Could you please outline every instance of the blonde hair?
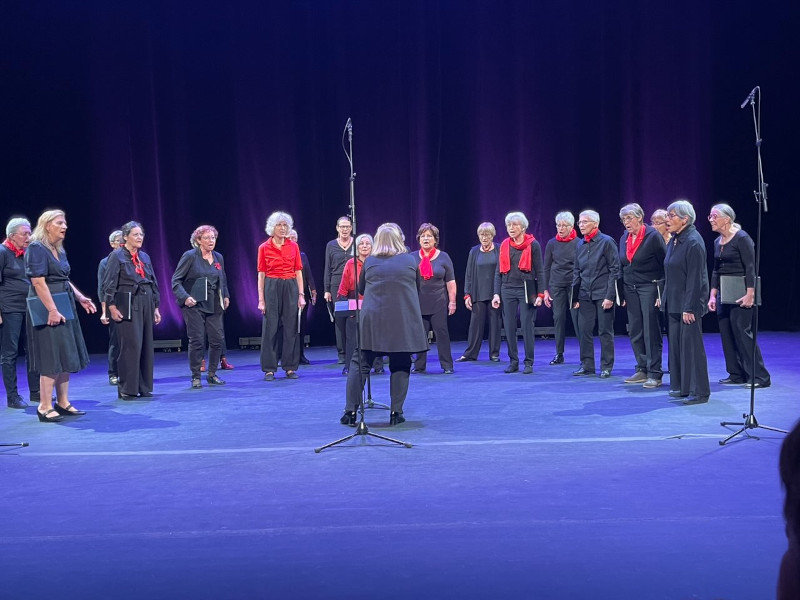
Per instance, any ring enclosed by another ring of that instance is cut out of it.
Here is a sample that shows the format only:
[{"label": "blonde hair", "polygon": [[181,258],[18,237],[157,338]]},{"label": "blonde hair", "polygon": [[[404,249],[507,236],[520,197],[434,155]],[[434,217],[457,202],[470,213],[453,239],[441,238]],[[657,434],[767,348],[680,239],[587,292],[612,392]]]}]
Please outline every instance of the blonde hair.
[{"label": "blonde hair", "polygon": [[[65,217],[65,212],[60,209],[50,209],[41,214],[33,231],[31,237],[31,241],[38,241],[47,245],[51,245],[48,238],[46,228],[52,221],[59,217]],[[61,249],[63,245],[62,240],[59,240],[54,246],[59,250]]]},{"label": "blonde hair", "polygon": [[406,253],[407,249],[404,243],[404,236],[400,227],[394,223],[384,223],[378,229],[375,235],[372,255],[377,256],[394,256],[400,254]]}]

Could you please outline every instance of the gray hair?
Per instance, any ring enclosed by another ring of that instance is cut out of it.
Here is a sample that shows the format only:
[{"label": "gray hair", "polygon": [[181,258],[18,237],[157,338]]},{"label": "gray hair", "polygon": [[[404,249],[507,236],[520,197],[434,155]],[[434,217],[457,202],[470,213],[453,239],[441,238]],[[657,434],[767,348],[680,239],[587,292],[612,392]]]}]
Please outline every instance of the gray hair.
[{"label": "gray hair", "polygon": [[496,234],[496,230],[494,225],[490,222],[483,222],[478,226],[477,230],[478,236],[482,233],[489,233],[493,238]]},{"label": "gray hair", "polygon": [[291,239],[294,238],[293,242],[294,240],[295,242],[298,238],[298,234],[296,230],[291,228],[287,234],[287,238]]},{"label": "gray hair", "polygon": [[696,219],[696,213],[691,203],[686,200],[676,200],[667,207],[667,212],[673,212],[680,218],[688,217],[687,226],[693,224]]},{"label": "gray hair", "polygon": [[723,203],[712,206],[711,210],[716,210],[720,213],[727,217],[731,219],[731,223],[735,223],[736,216],[735,212],[730,205]]},{"label": "gray hair", "polygon": [[268,236],[272,236],[276,225],[281,222],[286,222],[290,231],[293,227],[293,219],[288,213],[280,211],[276,211],[269,216],[266,222],[265,231]]},{"label": "gray hair", "polygon": [[653,212],[650,218],[651,222],[657,218],[667,219],[667,210],[659,208],[654,211]]},{"label": "gray hair", "polygon": [[124,233],[118,229],[111,232],[108,238],[109,243],[113,245],[119,243]]},{"label": "gray hair", "polygon": [[26,218],[22,217],[16,217],[9,220],[9,221],[6,227],[6,236],[9,237],[14,234],[19,227],[26,226],[30,229],[31,225],[30,223]]},{"label": "gray hair", "polygon": [[507,214],[505,218],[505,224],[507,228],[511,222],[515,221],[519,222],[523,229],[528,230],[529,222],[525,215],[522,212],[516,211]]},{"label": "gray hair", "polygon": [[383,223],[377,230],[374,240],[372,255],[377,256],[394,256],[400,254],[407,253],[407,249],[404,242],[404,235],[401,228],[395,223]]},{"label": "gray hair", "polygon": [[370,234],[366,233],[362,233],[356,237],[355,241],[356,249],[360,243],[365,239],[369,241],[370,245],[374,245],[374,241],[372,236]]},{"label": "gray hair", "polygon": [[584,210],[579,214],[579,218],[586,216],[590,221],[596,223],[598,226],[600,222],[600,217],[598,212],[593,210]]},{"label": "gray hair", "polygon": [[567,211],[562,211],[557,213],[555,217],[555,222],[557,226],[560,221],[566,222],[569,226],[574,226],[575,222],[574,216],[571,212]]},{"label": "gray hair", "polygon": [[621,208],[619,214],[620,218],[623,218],[625,216],[632,215],[636,220],[643,221],[644,217],[644,212],[641,206],[637,203],[629,203]]}]

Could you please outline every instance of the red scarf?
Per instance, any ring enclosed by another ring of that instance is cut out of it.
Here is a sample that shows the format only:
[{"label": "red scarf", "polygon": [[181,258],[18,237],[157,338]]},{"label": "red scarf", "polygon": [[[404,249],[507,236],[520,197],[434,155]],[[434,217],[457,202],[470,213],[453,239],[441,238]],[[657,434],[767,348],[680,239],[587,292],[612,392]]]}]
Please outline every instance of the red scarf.
[{"label": "red scarf", "polygon": [[3,243],[3,245],[13,252],[16,258],[20,258],[24,254],[25,250],[24,248],[17,249],[7,238]]},{"label": "red scarf", "polygon": [[562,238],[558,233],[555,239],[559,242],[569,242],[576,238],[577,234],[576,230],[573,228],[570,233],[564,238]]},{"label": "red scarf", "polygon": [[599,228],[596,228],[592,233],[588,234],[583,238],[585,243],[587,243],[591,241],[599,232]]},{"label": "red scarf", "polygon": [[646,225],[643,224],[634,242],[633,237],[629,232],[626,242],[626,257],[629,262],[631,262],[636,252],[640,246],[643,240],[645,233],[646,229]]},{"label": "red scarf", "polygon": [[510,248],[512,245],[515,249],[522,250],[522,254],[520,258],[518,267],[520,271],[530,272],[532,263],[530,247],[535,238],[532,234],[525,233],[522,243],[516,244],[511,238],[507,238],[501,243],[499,255],[499,269],[501,273],[508,273],[511,267],[510,262]]},{"label": "red scarf", "polygon": [[419,267],[422,278],[426,280],[431,279],[433,275],[433,270],[431,262],[431,258],[434,254],[436,252],[436,248],[435,248],[426,256],[423,249],[420,249],[419,254],[421,258],[420,266]]},{"label": "red scarf", "polygon": [[136,273],[145,279],[145,273],[142,262],[139,258],[138,252],[131,252],[132,261],[134,265]]}]

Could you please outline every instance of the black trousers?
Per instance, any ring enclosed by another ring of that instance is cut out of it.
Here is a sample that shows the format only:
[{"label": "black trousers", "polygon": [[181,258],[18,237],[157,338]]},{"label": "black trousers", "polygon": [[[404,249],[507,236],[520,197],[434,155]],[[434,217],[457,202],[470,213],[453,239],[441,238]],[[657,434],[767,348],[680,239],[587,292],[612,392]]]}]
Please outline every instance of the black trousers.
[{"label": "black trousers", "polygon": [[[354,352],[351,361],[347,380],[346,403],[345,410],[352,411],[356,410],[361,400],[364,384],[371,367],[376,358],[383,356],[382,354],[368,350],[362,350],[360,359]],[[389,361],[391,411],[401,413],[408,392],[411,364],[411,353],[388,353]]]},{"label": "black trousers", "polygon": [[[348,316],[346,322],[345,356],[348,357],[345,364],[349,365],[350,360],[352,359],[356,350],[356,342],[358,334],[356,324],[356,320],[355,316]],[[378,369],[383,368],[384,364],[382,355],[377,355],[372,364],[372,368]]]},{"label": "black trousers", "polygon": [[275,346],[279,323],[282,327],[281,365],[284,371],[296,371],[299,366],[298,319],[298,303],[299,295],[297,282],[296,278],[286,279],[266,278],[264,291],[265,305],[265,312],[262,322],[262,335],[260,361],[262,371],[275,373],[278,366],[278,358],[275,350]]},{"label": "black trousers", "polygon": [[478,358],[484,335],[485,325],[488,314],[489,326],[489,332],[488,336],[490,357],[499,356],[501,340],[502,313],[500,309],[496,309],[491,306],[491,300],[484,301],[473,301],[469,326],[467,347],[464,352],[464,356],[474,360]]},{"label": "black trousers", "polygon": [[109,341],[108,354],[108,376],[118,376],[119,340],[117,330],[117,323],[111,319],[108,324]]},{"label": "black trousers", "polygon": [[668,361],[670,376],[670,391],[678,391],[682,394],[693,394],[706,397],[710,395],[710,387],[706,354],[703,342],[701,320],[697,317],[693,324],[683,324],[682,313],[668,313],[669,338]]},{"label": "black trousers", "polygon": [[[717,313],[726,368],[732,380],[744,382],[755,382],[766,385],[770,385],[770,375],[765,366],[759,345],[753,341],[753,309],[749,309],[736,305],[719,303],[717,307]],[[753,367],[752,362],[754,349],[756,354],[755,377],[753,377]]]},{"label": "black trousers", "polygon": [[571,284],[570,286],[551,286],[550,293],[552,300],[552,309],[557,353],[563,354],[565,349],[566,325],[567,321],[566,316],[568,310],[571,318],[572,326],[576,337],[579,337],[578,318],[578,310],[571,307],[570,304]]},{"label": "black trousers", "polygon": [[[2,376],[8,400],[14,400],[19,396],[17,384],[17,359],[22,350],[26,345],[25,332],[26,312],[10,312],[2,314],[3,322],[0,326],[0,363],[2,367]],[[39,373],[27,370],[27,377],[30,397],[35,402],[39,403]]]},{"label": "black trousers", "polygon": [[189,346],[188,350],[190,369],[193,378],[199,378],[201,373],[200,369],[204,354],[204,341],[208,335],[209,353],[209,360],[207,364],[208,376],[214,375],[219,365],[222,352],[223,330],[223,317],[224,313],[221,306],[215,305],[215,311],[211,313],[202,312],[195,307],[183,307],[182,311],[189,339]]},{"label": "black trousers", "polygon": [[132,298],[131,315],[131,321],[114,322],[119,345],[119,350],[117,366],[117,373],[119,377],[119,391],[125,394],[134,396],[140,393],[152,393],[153,389],[154,346],[153,341],[154,312],[155,308],[152,292],[140,289]]},{"label": "black trousers", "polygon": [[646,373],[650,378],[661,379],[663,375],[662,361],[663,341],[659,320],[660,309],[655,306],[658,295],[656,284],[652,283],[637,285],[625,285],[625,297],[628,319],[630,341],[636,361],[636,370]]},{"label": "black trousers", "polygon": [[534,360],[535,325],[536,307],[526,302],[524,288],[507,287],[509,288],[501,288],[501,305],[503,312],[503,324],[506,336],[509,360],[512,366],[518,366],[519,362],[518,348],[516,331],[517,319],[517,314],[519,310],[519,319],[523,337],[524,353],[524,364],[532,367]]},{"label": "black trousers", "polygon": [[601,349],[600,370],[613,370],[615,357],[613,334],[613,324],[614,308],[602,309],[603,300],[583,300],[579,300],[578,320],[581,366],[586,370],[591,372],[595,371],[595,356],[593,334],[596,323],[600,340]]},{"label": "black trousers", "polygon": [[[451,351],[451,347],[447,320],[448,316],[446,308],[434,314],[422,315],[423,323],[426,333],[432,329],[435,336],[437,352],[441,367],[446,370],[452,370],[454,365]],[[417,353],[415,364],[416,371],[427,369],[427,359],[428,351]]]}]

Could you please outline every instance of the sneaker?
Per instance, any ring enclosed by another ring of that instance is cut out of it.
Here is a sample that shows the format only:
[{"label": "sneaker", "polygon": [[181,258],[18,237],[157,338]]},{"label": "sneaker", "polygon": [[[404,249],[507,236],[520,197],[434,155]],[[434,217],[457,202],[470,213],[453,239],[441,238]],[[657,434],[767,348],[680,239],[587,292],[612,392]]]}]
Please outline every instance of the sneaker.
[{"label": "sneaker", "polygon": [[624,383],[629,384],[644,383],[649,379],[646,373],[642,371],[637,371],[634,375],[624,380]]}]

